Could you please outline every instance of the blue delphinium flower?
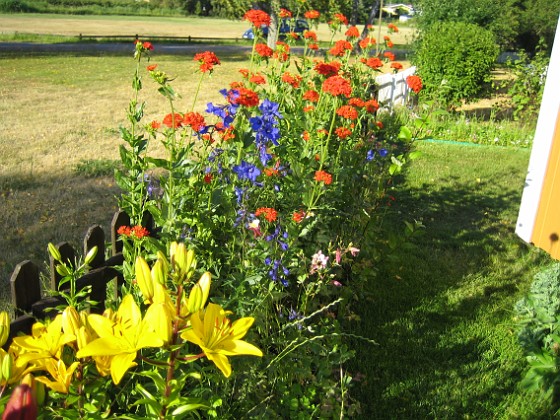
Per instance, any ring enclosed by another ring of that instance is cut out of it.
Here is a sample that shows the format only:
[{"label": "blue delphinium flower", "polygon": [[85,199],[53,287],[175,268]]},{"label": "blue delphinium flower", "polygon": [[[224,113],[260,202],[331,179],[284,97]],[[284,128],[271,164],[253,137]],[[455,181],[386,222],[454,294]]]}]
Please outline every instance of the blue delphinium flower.
[{"label": "blue delphinium flower", "polygon": [[249,163],[243,160],[240,165],[235,165],[232,169],[237,175],[240,180],[246,179],[250,181],[255,185],[259,185],[257,179],[261,172],[256,166]]},{"label": "blue delphinium flower", "polygon": [[278,110],[280,105],[265,98],[259,107],[261,115],[251,117],[249,121],[252,129],[255,133],[255,139],[261,162],[264,166],[273,158],[267,151],[270,141],[274,146],[279,146],[280,132],[278,125],[279,121],[282,117]]}]

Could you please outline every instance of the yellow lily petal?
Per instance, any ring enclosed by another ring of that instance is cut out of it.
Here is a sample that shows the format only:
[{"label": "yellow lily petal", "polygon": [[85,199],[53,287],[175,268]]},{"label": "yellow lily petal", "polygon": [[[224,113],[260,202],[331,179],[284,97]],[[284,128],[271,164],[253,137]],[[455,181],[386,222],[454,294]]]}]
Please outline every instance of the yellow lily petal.
[{"label": "yellow lily petal", "polygon": [[254,323],[254,317],[245,317],[237,320],[233,322],[232,327],[233,332],[232,339],[235,340],[239,339],[245,336],[249,329]]},{"label": "yellow lily petal", "polygon": [[88,317],[88,322],[90,326],[95,332],[99,337],[112,337],[115,323],[107,317],[97,314],[90,314]]},{"label": "yellow lily petal", "polygon": [[125,354],[120,354],[113,357],[111,361],[111,376],[113,380],[114,384],[118,385],[122,379],[127,370],[132,367],[136,366],[134,360],[136,357],[136,353],[127,353]]},{"label": "yellow lily petal", "polygon": [[125,352],[130,349],[123,345],[122,340],[116,340],[110,337],[105,337],[94,340],[87,345],[76,353],[76,357],[81,358],[93,356],[111,356]]},{"label": "yellow lily petal", "polygon": [[218,353],[209,352],[207,353],[206,354],[207,358],[213,362],[220,370],[224,375],[225,377],[229,377],[231,374],[231,366],[227,357],[223,355]]},{"label": "yellow lily petal", "polygon": [[229,341],[226,341],[222,344],[221,349],[222,353],[229,356],[238,355],[252,355],[262,357],[263,355],[261,350],[255,346],[249,343],[242,340],[233,340]]}]

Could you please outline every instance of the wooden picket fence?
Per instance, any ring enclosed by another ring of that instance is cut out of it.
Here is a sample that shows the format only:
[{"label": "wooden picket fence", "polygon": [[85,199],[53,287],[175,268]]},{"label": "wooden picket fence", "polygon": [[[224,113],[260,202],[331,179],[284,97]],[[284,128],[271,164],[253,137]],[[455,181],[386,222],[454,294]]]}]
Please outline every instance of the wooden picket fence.
[{"label": "wooden picket fence", "polygon": [[[119,210],[114,216],[111,223],[110,242],[110,256],[106,257],[106,236],[101,226],[95,225],[88,229],[83,242],[83,256],[96,245],[98,249],[96,256],[89,265],[89,271],[76,281],[76,290],[81,290],[87,287],[91,287],[89,298],[97,303],[91,308],[92,312],[100,313],[105,309],[104,305],[107,295],[107,284],[115,278],[114,294],[118,293],[123,281],[122,273],[115,267],[121,266],[124,261],[122,251],[123,244],[119,239],[117,232],[120,226],[130,225],[130,217],[125,213]],[[10,279],[11,297],[14,310],[14,318],[10,325],[10,336],[8,343],[19,334],[30,334],[32,326],[36,321],[45,319],[56,315],[54,308],[65,303],[60,297],[46,296],[41,287],[40,272],[38,266],[29,259],[18,263]],[[63,260],[74,264],[76,252],[68,242],[63,242],[54,246],[59,250]],[[49,289],[57,291],[62,277],[55,271],[56,262],[49,254],[50,262],[50,280]],[[146,226],[151,232],[152,224],[151,218],[147,218]],[[62,290],[70,288],[69,284],[64,284]]]}]

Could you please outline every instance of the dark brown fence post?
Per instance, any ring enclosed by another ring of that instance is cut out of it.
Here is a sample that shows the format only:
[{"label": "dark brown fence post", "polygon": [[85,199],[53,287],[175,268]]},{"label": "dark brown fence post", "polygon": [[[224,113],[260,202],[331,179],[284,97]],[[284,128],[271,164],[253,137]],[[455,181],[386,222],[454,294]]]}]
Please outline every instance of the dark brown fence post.
[{"label": "dark brown fence post", "polygon": [[12,302],[15,308],[15,316],[17,317],[31,311],[33,304],[41,299],[41,290],[38,267],[31,260],[26,260],[17,265],[10,279]]}]

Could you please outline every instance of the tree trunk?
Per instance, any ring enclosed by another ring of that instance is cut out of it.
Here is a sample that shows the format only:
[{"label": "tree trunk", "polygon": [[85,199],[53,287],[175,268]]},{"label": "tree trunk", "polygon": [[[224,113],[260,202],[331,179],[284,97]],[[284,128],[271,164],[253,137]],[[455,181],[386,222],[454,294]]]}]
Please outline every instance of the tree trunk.
[{"label": "tree trunk", "polygon": [[374,4],[373,4],[369,15],[361,35],[359,39],[363,39],[368,36],[369,31],[368,27],[372,25],[377,15],[378,15],[380,6],[381,0],[376,0]]}]

